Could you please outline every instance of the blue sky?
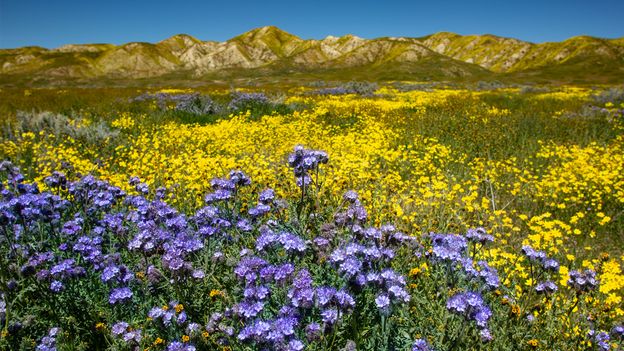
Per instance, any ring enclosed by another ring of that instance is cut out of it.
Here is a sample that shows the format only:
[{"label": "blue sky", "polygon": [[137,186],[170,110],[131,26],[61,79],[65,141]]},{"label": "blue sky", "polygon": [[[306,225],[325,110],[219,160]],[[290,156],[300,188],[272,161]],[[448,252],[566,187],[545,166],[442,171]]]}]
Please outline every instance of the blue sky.
[{"label": "blue sky", "polygon": [[495,34],[534,42],[557,41],[581,34],[611,38],[624,36],[624,0],[565,1],[551,0],[510,2],[505,0],[493,1],[458,1],[442,0],[422,2],[414,0],[408,1],[389,0],[331,1],[322,0],[308,1],[244,1],[167,1],[113,0],[105,1],[77,0],[73,1],[51,0],[0,0],[0,47],[6,48],[35,45],[51,48],[70,43],[111,43],[118,44],[133,41],[155,42],[179,33],[186,33],[203,40],[223,41],[256,27],[273,25],[305,39],[319,39],[329,35],[353,34],[366,38],[385,36],[422,36],[440,31],[449,31],[461,34]]}]

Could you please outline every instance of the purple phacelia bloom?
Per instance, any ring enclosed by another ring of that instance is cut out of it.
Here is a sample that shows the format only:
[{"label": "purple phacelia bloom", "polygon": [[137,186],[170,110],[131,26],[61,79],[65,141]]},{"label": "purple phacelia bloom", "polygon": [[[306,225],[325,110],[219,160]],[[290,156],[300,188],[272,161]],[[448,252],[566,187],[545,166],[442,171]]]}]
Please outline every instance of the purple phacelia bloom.
[{"label": "purple phacelia bloom", "polygon": [[54,276],[65,276],[69,275],[75,263],[75,259],[67,259],[52,267],[51,271],[49,272]]},{"label": "purple phacelia bloom", "polygon": [[388,291],[394,299],[404,302],[409,302],[411,298],[409,294],[404,288],[397,285],[392,285],[388,290]]},{"label": "purple phacelia bloom", "polygon": [[196,323],[189,323],[186,328],[186,333],[190,335],[197,333],[200,330],[202,326],[200,324]]},{"label": "purple phacelia bloom", "polygon": [[560,265],[559,264],[555,259],[551,259],[547,258],[542,262],[544,269],[555,272],[555,273],[559,272]]},{"label": "purple phacelia bloom", "polygon": [[228,190],[223,189],[219,189],[217,190],[216,190],[212,193],[207,194],[204,199],[204,200],[207,204],[211,204],[222,201],[226,201],[232,198],[233,196],[232,192]]},{"label": "purple phacelia bloom", "polygon": [[344,309],[354,308],[355,306],[355,301],[351,295],[347,292],[344,290],[338,290],[334,295],[334,300],[337,302],[338,306]]},{"label": "purple phacelia bloom", "polygon": [[375,299],[375,303],[378,309],[384,314],[389,312],[390,302],[390,300],[388,296],[384,294],[379,294]]},{"label": "purple phacelia bloom", "polygon": [[337,309],[333,308],[328,309],[324,310],[321,313],[322,321],[327,324],[333,324],[337,321],[338,317],[338,313]]},{"label": "purple phacelia bloom", "polygon": [[169,351],[196,351],[196,348],[192,344],[184,343],[177,341],[173,341],[167,346],[166,350]]},{"label": "purple phacelia bloom", "polygon": [[245,219],[242,219],[238,221],[236,225],[238,229],[244,232],[248,232],[253,230],[253,227],[249,221]]},{"label": "purple phacelia bloom", "polygon": [[485,304],[480,294],[473,292],[467,292],[463,293],[458,293],[447,300],[447,304],[446,306],[449,311],[462,315],[469,320],[474,320],[479,327],[484,328],[487,326],[487,322],[492,314],[491,310]]},{"label": "purple phacelia bloom", "polygon": [[469,229],[466,233],[466,237],[469,241],[479,243],[483,245],[483,244],[494,241],[494,237],[491,235],[487,234],[487,233],[484,228],[480,227],[479,228]]},{"label": "purple phacelia bloom", "polygon": [[348,243],[344,248],[346,255],[348,255],[353,256],[364,252],[365,248],[363,245],[356,243]]},{"label": "purple phacelia bloom", "polygon": [[75,219],[67,222],[63,225],[63,229],[61,231],[64,235],[71,236],[73,236],[82,231],[82,225],[83,221],[82,218],[77,218]]},{"label": "purple phacelia bloom", "polygon": [[358,201],[358,195],[355,191],[351,190],[348,191],[343,194],[343,198],[344,200],[349,202],[354,203],[357,201]]},{"label": "purple phacelia bloom", "polygon": [[51,282],[50,286],[50,290],[56,293],[57,293],[63,290],[64,288],[64,286],[62,282],[55,280]]},{"label": "purple phacelia bloom", "polygon": [[62,173],[55,170],[52,174],[44,179],[44,182],[47,186],[51,188],[56,188],[58,187],[65,188],[67,184],[67,180],[66,175]]},{"label": "purple phacelia bloom", "polygon": [[567,284],[579,292],[584,292],[596,289],[599,283],[596,279],[596,272],[589,269],[582,272],[575,270],[569,272],[569,278]]},{"label": "purple phacelia bloom", "polygon": [[176,324],[179,325],[183,325],[186,321],[187,320],[187,316],[186,312],[183,311],[179,313],[178,314],[176,317]]},{"label": "purple phacelia bloom", "polygon": [[546,282],[539,283],[535,288],[535,290],[539,293],[550,294],[556,292],[558,289],[557,285],[554,282],[550,281],[546,281]]},{"label": "purple phacelia bloom", "polygon": [[273,324],[273,329],[277,330],[284,336],[291,336],[295,334],[295,328],[298,324],[297,319],[292,317],[283,317],[275,320]]},{"label": "purple phacelia bloom", "polygon": [[288,233],[284,232],[286,233],[281,233],[279,237],[279,241],[283,246],[286,251],[290,253],[301,253],[305,252],[306,248],[306,244],[304,240],[297,236],[293,234]]},{"label": "purple phacelia bloom", "polygon": [[484,328],[480,330],[479,334],[482,342],[486,343],[494,339],[493,338],[493,337],[490,330],[488,328]]},{"label": "purple phacelia bloom", "polygon": [[251,179],[241,171],[239,170],[231,170],[229,174],[229,180],[237,186],[247,186],[251,184]]},{"label": "purple phacelia bloom", "polygon": [[205,276],[205,272],[202,270],[196,269],[198,270],[193,270],[193,272],[191,274],[192,277],[196,279],[203,279]]},{"label": "purple phacelia bloom", "polygon": [[478,308],[474,314],[473,318],[478,326],[482,328],[486,327],[488,321],[492,315],[492,312],[490,308],[484,305],[479,308]]},{"label": "purple phacelia bloom", "polygon": [[264,282],[270,282],[274,280],[274,276],[276,271],[276,267],[274,266],[266,266],[261,269],[259,275],[260,275],[260,279]]},{"label": "purple phacelia bloom", "polygon": [[340,272],[345,274],[350,277],[355,275],[359,273],[362,267],[362,263],[358,258],[351,256],[347,258],[340,264],[339,269]]},{"label": "purple phacelia bloom", "polygon": [[287,279],[291,276],[294,271],[294,267],[295,266],[290,263],[286,263],[277,267],[275,271],[274,276],[273,278],[278,282],[283,281]]},{"label": "purple phacelia bloom", "polygon": [[234,191],[236,188],[236,183],[231,180],[229,180],[221,178],[213,178],[210,183],[213,190],[224,190],[230,192]]},{"label": "purple phacelia bloom", "polygon": [[306,175],[296,178],[296,183],[298,187],[306,187],[306,188],[311,184],[312,180],[306,173]]},{"label": "purple phacelia bloom", "polygon": [[270,204],[274,201],[275,197],[275,193],[273,189],[264,189],[259,195],[259,202],[266,205]]},{"label": "purple phacelia bloom", "polygon": [[294,174],[296,178],[297,185],[300,187],[307,186],[311,183],[311,179],[308,173],[313,170],[317,170],[319,165],[328,162],[328,157],[326,153],[322,151],[312,150],[308,150],[299,145],[297,145],[294,149],[293,153],[289,155],[288,160],[289,166],[293,168]]},{"label": "purple phacelia bloom", "polygon": [[108,282],[114,278],[120,273],[120,269],[117,265],[113,265],[105,267],[101,274],[101,278],[102,282]]},{"label": "purple phacelia bloom", "polygon": [[467,249],[467,242],[465,237],[453,234],[431,234],[432,242],[432,251],[434,259],[456,261],[463,257]]},{"label": "purple phacelia bloom", "polygon": [[538,251],[527,245],[526,245],[522,247],[522,251],[525,256],[531,261],[535,261],[538,262],[543,260],[547,257],[546,256],[545,252],[541,251]]},{"label": "purple phacelia bloom", "polygon": [[372,227],[365,229],[364,231],[364,235],[366,238],[380,240],[382,239],[382,231]]},{"label": "purple phacelia bloom", "polygon": [[248,210],[248,214],[253,218],[257,218],[262,216],[270,212],[271,208],[269,205],[263,204],[261,203],[256,206],[251,208]]},{"label": "purple phacelia bloom", "polygon": [[412,345],[411,351],[434,351],[434,350],[425,340],[421,339],[416,339]]},{"label": "purple phacelia bloom", "polygon": [[139,344],[141,344],[140,343],[142,339],[142,330],[140,329],[135,329],[124,334],[123,336],[123,340],[127,343],[133,342]]},{"label": "purple phacelia bloom", "polygon": [[247,302],[243,302],[239,303],[236,309],[239,315],[247,319],[255,317],[263,311],[265,305],[263,301],[260,301],[252,303]]},{"label": "purple phacelia bloom", "polygon": [[255,275],[261,268],[267,265],[267,262],[260,258],[254,256],[250,257],[247,256],[242,258],[235,270],[235,274],[241,279],[246,278],[251,274]]},{"label": "purple phacelia bloom", "polygon": [[619,337],[620,338],[624,338],[624,325],[616,325],[618,326],[614,326],[611,330],[611,335],[615,338]]},{"label": "purple phacelia bloom", "polygon": [[346,259],[347,255],[344,249],[338,248],[333,251],[330,256],[330,262],[337,264],[342,262]]},{"label": "purple phacelia bloom", "polygon": [[478,275],[485,281],[487,286],[492,289],[495,289],[499,287],[500,283],[497,270],[494,268],[490,267],[486,261],[478,261],[478,265],[480,268]]},{"label": "purple phacelia bloom", "polygon": [[148,313],[148,317],[154,320],[161,318],[164,315],[165,311],[162,307],[153,307]]},{"label": "purple phacelia bloom", "polygon": [[290,341],[289,340],[288,346],[286,350],[289,351],[300,351],[304,350],[305,346],[304,345],[300,340],[294,339]]},{"label": "purple phacelia bloom", "polygon": [[264,300],[268,297],[270,293],[270,289],[264,286],[259,286],[255,288],[254,293],[255,298],[259,299],[260,300]]},{"label": "purple phacelia bloom", "polygon": [[370,260],[376,260],[381,258],[382,256],[382,252],[378,247],[374,246],[369,246],[371,247],[366,247],[363,251],[364,255],[368,257],[365,257]]},{"label": "purple phacelia bloom", "polygon": [[116,304],[122,302],[128,301],[132,298],[133,294],[131,290],[126,287],[122,287],[124,288],[117,288],[112,290],[109,296],[109,303],[112,304]]},{"label": "purple phacelia bloom", "polygon": [[611,349],[610,340],[610,336],[607,332],[603,331],[596,332],[592,329],[588,334],[588,336],[592,337],[597,346],[599,350],[604,351],[608,351]]},{"label": "purple phacelia bloom", "polygon": [[112,334],[118,336],[126,332],[129,326],[130,325],[126,322],[123,321],[115,323],[112,327],[111,330]]},{"label": "purple phacelia bloom", "polygon": [[270,247],[278,241],[278,236],[271,230],[264,225],[260,230],[260,236],[256,240],[256,244],[255,246],[258,251],[262,251]]},{"label": "purple phacelia bloom", "polygon": [[330,243],[331,242],[327,239],[323,237],[317,237],[313,239],[313,241],[314,245],[320,249],[323,249],[328,247]]},{"label": "purple phacelia bloom", "polygon": [[308,341],[312,341],[316,340],[320,337],[321,331],[321,326],[317,323],[313,322],[309,324],[308,324],[305,329],[306,337]]},{"label": "purple phacelia bloom", "polygon": [[347,209],[345,213],[339,214],[337,218],[335,218],[336,222],[341,225],[358,224],[362,224],[366,222],[368,215],[366,209],[357,202],[350,205]]},{"label": "purple phacelia bloom", "polygon": [[368,283],[381,284],[383,280],[380,274],[376,272],[370,272],[366,274],[366,280]]},{"label": "purple phacelia bloom", "polygon": [[324,307],[329,304],[332,300],[336,292],[336,288],[323,286],[316,289],[317,303],[319,307]]}]

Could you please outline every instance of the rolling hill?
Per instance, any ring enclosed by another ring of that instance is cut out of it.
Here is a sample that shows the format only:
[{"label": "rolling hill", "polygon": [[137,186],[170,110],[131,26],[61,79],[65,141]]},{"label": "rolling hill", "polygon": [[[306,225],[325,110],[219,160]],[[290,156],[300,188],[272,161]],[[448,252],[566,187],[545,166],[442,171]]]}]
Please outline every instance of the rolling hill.
[{"label": "rolling hill", "polygon": [[624,39],[603,39],[585,36],[571,38],[562,42],[536,44],[492,35],[461,35],[443,32],[419,38],[393,37],[365,39],[352,35],[337,37],[329,36],[321,40],[305,40],[271,25],[249,31],[224,42],[203,41],[186,34],[180,34],[156,43],[133,42],[120,45],[105,44],[67,45],[58,48],[26,47],[14,49],[0,49],[0,85],[19,85],[124,84],[129,82],[206,81],[222,79],[265,77],[277,79],[388,80],[408,80],[465,81],[490,80],[562,83],[624,83]]}]

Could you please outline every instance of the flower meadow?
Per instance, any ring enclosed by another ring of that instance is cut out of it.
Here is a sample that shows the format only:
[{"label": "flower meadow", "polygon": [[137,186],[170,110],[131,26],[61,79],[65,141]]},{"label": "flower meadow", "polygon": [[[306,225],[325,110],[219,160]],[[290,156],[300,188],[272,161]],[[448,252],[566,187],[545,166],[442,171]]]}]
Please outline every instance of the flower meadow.
[{"label": "flower meadow", "polygon": [[3,103],[0,175],[0,349],[14,350],[620,350],[624,341],[624,252],[622,244],[624,237],[624,96],[617,89],[547,88],[527,92],[515,87],[479,91],[455,87],[410,88],[354,83],[336,87],[267,87],[263,90],[183,89],[2,90],[10,104]]}]

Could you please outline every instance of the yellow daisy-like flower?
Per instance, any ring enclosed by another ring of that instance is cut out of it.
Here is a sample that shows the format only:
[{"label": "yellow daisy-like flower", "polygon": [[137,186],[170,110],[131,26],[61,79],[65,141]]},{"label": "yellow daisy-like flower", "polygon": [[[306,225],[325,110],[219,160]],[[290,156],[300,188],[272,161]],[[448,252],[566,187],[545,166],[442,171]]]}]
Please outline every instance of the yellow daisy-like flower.
[{"label": "yellow daisy-like flower", "polygon": [[521,309],[519,305],[513,304],[511,307],[511,313],[517,317],[518,316],[521,314]]}]

